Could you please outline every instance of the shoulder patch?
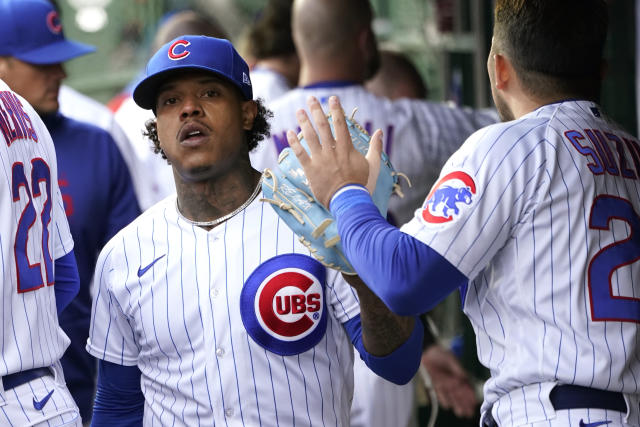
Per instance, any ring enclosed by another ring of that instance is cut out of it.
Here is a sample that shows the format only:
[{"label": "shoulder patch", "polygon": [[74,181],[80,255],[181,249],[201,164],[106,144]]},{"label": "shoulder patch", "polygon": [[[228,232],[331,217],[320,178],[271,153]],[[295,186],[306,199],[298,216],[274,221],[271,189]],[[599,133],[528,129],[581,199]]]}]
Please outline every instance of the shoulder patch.
[{"label": "shoulder patch", "polygon": [[464,207],[473,203],[476,192],[476,185],[474,179],[468,174],[462,171],[454,171],[444,176],[434,185],[422,207],[420,216],[423,221],[429,224],[440,224],[452,221],[459,216],[460,212]]},{"label": "shoulder patch", "polygon": [[272,258],[263,263],[254,270],[245,283],[240,298],[240,309],[242,321],[250,337],[257,343],[271,352],[285,356],[299,354],[312,348],[324,337],[327,325],[325,294],[326,270],[319,262],[308,256],[300,254],[284,254]]}]

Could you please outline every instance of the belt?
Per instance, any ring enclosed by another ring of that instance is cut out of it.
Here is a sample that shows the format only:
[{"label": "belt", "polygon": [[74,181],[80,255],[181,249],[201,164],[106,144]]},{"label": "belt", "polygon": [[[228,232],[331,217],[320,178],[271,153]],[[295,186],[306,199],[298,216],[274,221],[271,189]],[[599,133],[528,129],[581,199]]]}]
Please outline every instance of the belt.
[{"label": "belt", "polygon": [[[555,411],[556,410],[586,408],[603,409],[626,413],[627,411],[627,406],[622,393],[595,389],[576,385],[557,385],[551,391],[549,395],[549,399]],[[482,424],[483,427],[499,427],[491,413],[491,407],[486,412]]]},{"label": "belt", "polygon": [[627,406],[622,393],[595,389],[574,385],[558,385],[551,390],[549,398],[555,410],[585,408],[593,408],[610,410],[627,413]]},{"label": "belt", "polygon": [[38,368],[34,368],[3,376],[2,379],[3,386],[5,390],[12,389],[28,382],[32,380],[43,376],[52,375],[52,373],[50,369],[46,367],[42,367]]}]

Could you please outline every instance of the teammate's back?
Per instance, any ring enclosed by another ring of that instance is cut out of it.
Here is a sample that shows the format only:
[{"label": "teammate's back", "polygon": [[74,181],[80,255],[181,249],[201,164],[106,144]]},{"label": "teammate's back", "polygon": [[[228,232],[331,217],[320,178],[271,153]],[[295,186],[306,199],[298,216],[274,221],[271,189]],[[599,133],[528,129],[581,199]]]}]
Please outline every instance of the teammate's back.
[{"label": "teammate's back", "polygon": [[5,184],[0,187],[0,210],[3,219],[0,223],[0,233],[3,289],[2,308],[4,328],[2,334],[3,362],[0,366],[1,375],[31,368],[51,365],[61,357],[70,341],[58,326],[53,286],[54,280],[53,261],[73,248],[57,182],[57,165],[54,147],[48,132],[33,109],[18,95],[11,91],[5,83],[0,81],[0,131],[3,141],[0,145],[0,165]]},{"label": "teammate's back", "polygon": [[[640,146],[637,140],[609,120],[594,102],[571,100],[543,106],[517,120],[494,125],[475,133],[449,161],[442,174],[443,179],[459,166],[476,178],[476,198],[486,203],[472,207],[474,212],[454,233],[439,232],[435,240],[431,223],[435,223],[445,204],[437,201],[423,206],[403,229],[465,267],[471,280],[466,290],[464,310],[475,326],[480,361],[491,370],[492,378],[485,384],[485,400],[494,402],[507,390],[516,390],[525,401],[529,417],[543,416],[544,408],[538,404],[540,379],[600,389],[637,393],[636,377],[640,376],[640,363],[629,355],[638,353],[636,334],[640,313],[634,281],[640,274],[640,264],[633,262],[638,256],[638,246],[633,237],[640,221],[633,207],[640,206]],[[514,409],[497,405],[497,411]],[[530,390],[522,384],[536,384]]]}]

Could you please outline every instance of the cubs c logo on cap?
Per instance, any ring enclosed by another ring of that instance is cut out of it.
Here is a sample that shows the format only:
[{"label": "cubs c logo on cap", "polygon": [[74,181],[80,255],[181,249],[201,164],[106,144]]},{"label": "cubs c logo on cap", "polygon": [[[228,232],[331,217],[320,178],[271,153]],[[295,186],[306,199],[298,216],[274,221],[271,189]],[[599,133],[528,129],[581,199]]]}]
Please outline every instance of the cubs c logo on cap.
[{"label": "cubs c logo on cap", "polygon": [[274,353],[287,356],[302,353],[314,347],[326,335],[327,317],[324,291],[326,276],[326,270],[319,262],[307,256],[299,254],[285,254],[269,259],[258,267],[245,282],[240,299],[241,316],[246,330],[253,340],[266,349]]},{"label": "cubs c logo on cap", "polygon": [[191,53],[186,49],[191,43],[185,40],[177,40],[173,43],[172,43],[168,50],[168,57],[172,60],[179,60],[185,58]]},{"label": "cubs c logo on cap", "polygon": [[428,195],[425,202],[422,207],[421,218],[424,222],[431,224],[440,224],[452,221],[459,215],[461,210],[472,203],[476,192],[476,184],[472,177],[466,173],[461,171],[455,171],[446,175],[436,183]]},{"label": "cubs c logo on cap", "polygon": [[62,29],[62,26],[59,18],[59,14],[55,11],[52,10],[47,14],[46,19],[46,23],[49,30],[56,35],[61,33]]}]

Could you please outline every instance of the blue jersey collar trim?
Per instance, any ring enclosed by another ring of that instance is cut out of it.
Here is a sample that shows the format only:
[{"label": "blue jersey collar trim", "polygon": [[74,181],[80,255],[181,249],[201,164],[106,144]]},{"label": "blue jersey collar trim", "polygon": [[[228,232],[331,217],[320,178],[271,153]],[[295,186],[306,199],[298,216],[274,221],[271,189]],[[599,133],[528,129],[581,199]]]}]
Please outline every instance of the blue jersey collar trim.
[{"label": "blue jersey collar trim", "polygon": [[331,81],[322,81],[303,86],[304,89],[323,88],[333,88],[342,87],[355,86],[360,84],[356,81],[344,80],[333,80]]}]

